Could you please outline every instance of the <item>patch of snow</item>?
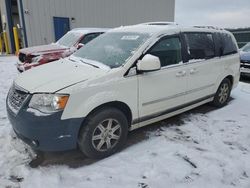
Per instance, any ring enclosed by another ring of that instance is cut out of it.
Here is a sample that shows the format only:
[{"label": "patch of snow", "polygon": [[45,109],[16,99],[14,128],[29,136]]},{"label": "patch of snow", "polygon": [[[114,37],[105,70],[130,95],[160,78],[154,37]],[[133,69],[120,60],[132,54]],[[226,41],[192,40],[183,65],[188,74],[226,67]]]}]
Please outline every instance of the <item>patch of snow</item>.
[{"label": "patch of snow", "polygon": [[191,59],[187,62],[192,63],[194,63],[206,60],[204,59]]},{"label": "patch of snow", "polygon": [[28,108],[27,111],[28,112],[32,113],[36,116],[49,116],[50,114],[43,113],[38,110],[32,108]]},{"label": "patch of snow", "polygon": [[166,120],[158,123],[158,129],[151,130],[147,129],[147,138],[140,142],[132,145],[124,149],[120,152],[109,157],[91,164],[73,169],[65,165],[57,165],[41,167],[35,169],[29,168],[28,163],[32,157],[32,153],[29,148],[18,139],[14,139],[14,135],[6,114],[5,103],[6,96],[13,79],[18,75],[15,65],[16,58],[10,57],[0,57],[0,143],[0,187],[51,188],[79,188],[85,187],[90,188],[95,188],[99,187],[106,188],[146,188],[187,187],[198,188],[202,187],[207,188],[228,188],[233,187],[250,188],[250,182],[250,85],[246,83],[240,83],[238,87],[232,92],[232,99],[226,107],[205,113],[201,112],[197,113],[191,112],[183,114],[178,118],[182,120],[181,124],[175,123],[171,124]]}]

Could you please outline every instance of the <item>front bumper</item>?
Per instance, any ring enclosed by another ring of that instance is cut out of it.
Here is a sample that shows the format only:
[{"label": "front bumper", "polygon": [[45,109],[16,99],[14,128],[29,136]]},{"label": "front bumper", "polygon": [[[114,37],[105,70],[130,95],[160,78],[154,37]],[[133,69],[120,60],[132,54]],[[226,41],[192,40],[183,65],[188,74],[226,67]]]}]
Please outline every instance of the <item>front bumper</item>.
[{"label": "front bumper", "polygon": [[16,63],[17,70],[20,72],[26,71],[25,70],[24,65],[25,64],[19,61]]},{"label": "front bumper", "polygon": [[32,68],[33,67],[37,66],[37,64],[26,63],[18,62],[16,65],[17,69],[19,72],[23,72],[27,70]]},{"label": "front bumper", "polygon": [[8,117],[17,136],[26,143],[36,150],[43,151],[62,151],[69,150],[77,148],[78,133],[84,118],[74,118],[65,120],[61,120],[62,112],[58,112],[51,114],[44,114],[40,112],[29,109],[27,107],[22,107],[19,111],[17,115],[13,113],[11,109],[7,106],[7,111]]}]

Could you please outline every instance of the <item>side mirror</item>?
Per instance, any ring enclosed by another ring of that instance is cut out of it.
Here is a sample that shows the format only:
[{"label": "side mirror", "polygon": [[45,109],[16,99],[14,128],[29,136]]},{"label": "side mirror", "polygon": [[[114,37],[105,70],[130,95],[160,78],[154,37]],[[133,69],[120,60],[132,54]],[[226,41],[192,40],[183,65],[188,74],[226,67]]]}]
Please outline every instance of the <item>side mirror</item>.
[{"label": "side mirror", "polygon": [[143,60],[139,60],[137,64],[137,70],[140,72],[147,72],[159,70],[161,69],[161,64],[159,58],[155,56],[148,54],[147,54],[141,59]]},{"label": "side mirror", "polygon": [[77,49],[79,49],[85,45],[81,43],[80,42],[77,46]]}]

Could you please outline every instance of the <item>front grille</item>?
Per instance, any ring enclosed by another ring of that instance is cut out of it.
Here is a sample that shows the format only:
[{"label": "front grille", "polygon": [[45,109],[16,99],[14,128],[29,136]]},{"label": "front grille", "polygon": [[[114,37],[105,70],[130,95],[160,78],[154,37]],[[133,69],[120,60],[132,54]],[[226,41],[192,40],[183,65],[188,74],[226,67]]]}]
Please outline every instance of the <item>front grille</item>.
[{"label": "front grille", "polygon": [[8,94],[7,100],[8,104],[8,106],[12,111],[15,114],[17,114],[20,109],[28,97],[29,96],[28,92],[27,92],[22,89],[17,87],[18,86],[13,85],[10,90]]},{"label": "front grille", "polygon": [[25,62],[26,58],[26,54],[20,53],[19,54],[19,59],[21,62]]}]

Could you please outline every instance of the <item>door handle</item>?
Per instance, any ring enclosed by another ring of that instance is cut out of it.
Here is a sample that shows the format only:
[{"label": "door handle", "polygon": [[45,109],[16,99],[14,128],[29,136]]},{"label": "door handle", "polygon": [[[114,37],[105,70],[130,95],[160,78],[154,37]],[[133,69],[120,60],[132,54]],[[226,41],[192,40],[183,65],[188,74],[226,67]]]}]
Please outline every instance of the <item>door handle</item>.
[{"label": "door handle", "polygon": [[195,74],[199,71],[195,68],[193,69],[191,69],[190,72],[191,75]]},{"label": "door handle", "polygon": [[182,70],[184,71],[181,71],[176,73],[176,77],[184,77],[186,75],[186,71]]}]

